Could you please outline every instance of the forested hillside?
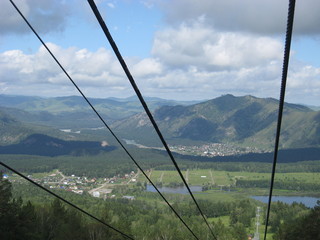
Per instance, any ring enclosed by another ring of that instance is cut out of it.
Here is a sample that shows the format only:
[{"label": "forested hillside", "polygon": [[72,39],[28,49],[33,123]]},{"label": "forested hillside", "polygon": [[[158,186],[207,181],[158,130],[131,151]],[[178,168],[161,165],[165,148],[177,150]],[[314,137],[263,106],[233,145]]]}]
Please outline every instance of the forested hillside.
[{"label": "forested hillside", "polygon": [[[154,116],[168,140],[176,141],[176,139],[188,139],[193,141],[234,143],[253,146],[257,146],[271,148],[274,143],[274,137],[277,119],[278,109],[278,101],[270,98],[268,99],[258,98],[251,96],[237,97],[230,95],[226,95],[221,97],[201,103],[189,106],[165,106],[155,110]],[[280,144],[282,148],[292,148],[320,146],[320,112],[312,110],[304,106],[286,103],[284,113],[281,140]],[[143,132],[152,132],[152,126],[143,113],[118,122],[112,125],[119,131],[126,132],[132,135],[138,136],[143,142],[147,142],[146,137],[141,134]]]},{"label": "forested hillside", "polygon": [[[93,128],[102,126],[101,122],[92,111],[88,104],[79,96],[71,96],[50,98],[32,97],[22,96],[0,95],[0,107],[5,108],[2,110],[21,121],[40,124],[58,128]],[[140,103],[136,97],[130,97],[128,98],[108,98],[104,99],[94,98],[89,98],[90,102],[109,123],[135,114],[143,111]],[[190,104],[195,103],[195,101],[188,102],[168,100],[157,98],[146,98],[151,109],[153,110],[165,105]]]},{"label": "forested hillside", "polygon": [[[149,98],[149,105],[154,112],[154,116],[161,130],[168,141],[176,144],[190,141],[191,144],[216,143],[228,143],[244,146],[255,147],[272,150],[277,119],[278,101],[270,98],[258,98],[251,96],[236,97],[232,95],[225,95],[215,99],[191,105],[176,105],[180,102]],[[2,136],[0,144],[13,143],[29,135],[25,132],[38,133],[29,129],[24,125],[32,123],[33,130],[36,126],[47,126],[62,129],[66,129],[71,132],[94,133],[97,137],[103,125],[80,97],[63,97],[46,99],[33,97],[19,97],[0,95],[2,108],[0,121],[1,125]],[[136,99],[90,99],[105,120],[122,138],[133,139],[139,143],[150,146],[156,146],[159,142],[149,120]],[[285,103],[280,148],[320,147],[320,112],[312,110],[305,106]],[[77,138],[74,134],[72,138]]]}]

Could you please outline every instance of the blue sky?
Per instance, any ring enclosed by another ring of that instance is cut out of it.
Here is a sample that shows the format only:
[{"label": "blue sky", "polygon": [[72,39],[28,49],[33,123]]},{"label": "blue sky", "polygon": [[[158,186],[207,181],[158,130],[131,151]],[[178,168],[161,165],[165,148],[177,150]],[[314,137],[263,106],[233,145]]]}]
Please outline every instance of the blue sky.
[{"label": "blue sky", "polygon": [[[281,74],[287,7],[287,1],[263,1],[245,0],[240,2],[233,0],[220,1],[170,0],[100,0],[96,3],[132,73],[143,95],[172,99],[185,100],[211,99],[229,93],[239,96],[248,94],[260,97],[271,97],[278,98]],[[74,79],[89,97],[126,97],[134,94],[95,18],[86,0],[59,1],[39,0],[16,0],[15,2]],[[7,94],[50,96],[77,95],[77,93],[47,54],[8,1],[1,1],[0,16],[0,58],[0,93]],[[315,0],[306,0],[297,2],[286,101],[314,105],[319,105],[320,93],[320,31],[318,25],[320,18],[316,10],[320,8],[320,3]]]}]

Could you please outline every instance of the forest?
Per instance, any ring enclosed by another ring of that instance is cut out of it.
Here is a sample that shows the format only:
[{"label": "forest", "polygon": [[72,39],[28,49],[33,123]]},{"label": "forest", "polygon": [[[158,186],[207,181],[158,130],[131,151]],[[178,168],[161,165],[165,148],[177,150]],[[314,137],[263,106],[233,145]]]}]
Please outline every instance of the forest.
[{"label": "forest", "polygon": [[[54,169],[59,169],[68,175],[74,174],[79,176],[100,177],[111,177],[117,174],[122,174],[137,170],[136,166],[121,149],[115,149],[108,152],[103,151],[98,154],[92,155],[88,153],[77,155],[68,155],[52,157],[46,156],[3,154],[0,155],[0,161],[8,164],[19,171],[32,173],[39,172],[48,172]],[[194,169],[212,169],[232,172],[241,171],[264,173],[270,173],[272,156],[270,152],[263,154],[245,154],[241,156],[218,157],[212,158],[197,156],[190,156],[178,154],[176,156],[177,161],[181,170]],[[319,149],[288,150],[284,153],[280,152],[277,168],[277,173],[288,172],[320,172],[320,165],[317,159],[319,155]],[[143,169],[168,170],[176,170],[167,156],[162,151],[150,149],[141,149],[129,146],[129,150]],[[1,171],[8,171],[4,168],[0,167]]]},{"label": "forest", "polygon": [[[258,192],[264,194],[269,187],[269,179],[264,177],[270,175],[271,163],[266,161],[248,162],[214,161],[210,159],[198,157],[193,158],[177,155],[177,161],[181,170],[185,173],[190,172],[189,181],[194,181],[196,175],[213,170],[216,175],[216,183],[202,184],[203,194],[198,194],[197,198],[199,205],[209,222],[218,240],[246,239],[254,235],[256,210],[258,206],[265,210],[267,205],[247,197]],[[118,233],[72,208],[37,188],[24,181],[11,182],[1,177],[0,197],[1,201],[1,233],[0,239],[87,239],[91,240],[108,239],[126,239]],[[138,176],[136,184],[114,186],[112,193],[117,197],[104,199],[93,197],[86,191],[81,195],[62,190],[54,189],[52,191],[73,203],[135,239],[194,239],[192,235],[164,203],[157,193],[146,191],[146,180]],[[31,174],[50,173],[58,169],[66,175],[85,176],[89,178],[110,178],[114,176],[122,176],[132,171],[137,171],[136,166],[118,148],[108,152],[101,152],[95,155],[88,154],[57,156],[45,156],[2,154],[0,160],[21,172]],[[273,202],[271,210],[267,240],[301,239],[302,233],[305,239],[316,239],[320,225],[319,221],[313,222],[309,219],[319,218],[319,204],[311,209],[301,204],[295,203],[291,205],[279,202]],[[277,166],[277,173],[282,177],[276,178],[275,189],[283,193],[302,194],[318,193],[320,189],[319,181],[313,181],[310,176],[316,177],[320,169],[319,161],[297,161],[298,157],[294,156],[294,165],[291,161],[279,162]],[[150,149],[140,149],[133,147],[129,149],[144,170],[153,170],[152,178],[158,186],[178,187],[182,184],[177,178],[173,177],[174,169],[165,155],[161,151]],[[192,200],[186,195],[176,194],[165,194],[169,202],[200,239],[213,239]],[[227,181],[233,182],[231,186],[219,186],[219,173],[225,174]],[[260,235],[263,231],[265,215],[261,214],[261,221]],[[135,200],[123,199],[124,195],[135,196]],[[292,228],[302,231],[292,236]],[[7,169],[1,167],[0,171],[12,175]],[[157,180],[161,174],[165,176],[162,183]],[[307,181],[298,178],[303,175]],[[232,190],[228,196],[223,193]]]},{"label": "forest", "polygon": [[[122,235],[81,213],[57,199],[27,183],[13,185],[1,175],[0,180],[0,238],[4,240],[15,239],[60,239],[87,239],[91,240],[108,239],[127,239]],[[144,186],[137,186],[135,190],[131,189],[145,198],[145,200],[131,200],[118,198],[105,200],[94,198],[87,194],[81,196],[67,192],[58,191],[60,195],[101,219],[105,222],[135,239],[193,239],[193,237],[178,220],[169,208],[159,202],[157,195],[141,191]],[[211,226],[219,240],[242,239],[247,239],[249,232],[254,232],[254,223],[256,202],[251,200],[227,201],[214,202],[209,200],[199,200],[200,208],[205,212]],[[290,205],[285,203],[277,202],[272,205],[269,227],[269,231],[273,237],[268,239],[290,240],[301,239],[318,239],[320,224],[320,201],[312,210],[302,204],[294,203]],[[181,203],[181,198],[173,196],[169,200],[173,202],[173,206],[200,239],[213,239],[193,203],[184,199]],[[261,222],[263,226],[265,216],[261,216]]]}]

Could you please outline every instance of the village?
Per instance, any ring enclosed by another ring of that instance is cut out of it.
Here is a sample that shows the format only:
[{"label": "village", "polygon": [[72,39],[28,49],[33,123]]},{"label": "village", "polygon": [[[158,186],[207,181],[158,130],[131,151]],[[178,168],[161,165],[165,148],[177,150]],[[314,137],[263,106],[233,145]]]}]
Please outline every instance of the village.
[{"label": "village", "polygon": [[211,144],[206,144],[199,146],[193,145],[195,146],[175,145],[170,145],[170,149],[174,152],[176,152],[182,154],[193,155],[210,157],[223,156],[227,156],[243,154],[252,153],[259,153],[264,152],[263,150],[259,149],[256,147],[237,147],[231,144],[225,143],[209,143]]},{"label": "village", "polygon": [[[169,147],[172,152],[175,152],[180,154],[198,156],[212,157],[221,156],[227,156],[244,154],[253,153],[258,153],[269,152],[265,150],[254,146],[239,147],[233,144],[227,143],[209,143],[201,145],[177,145],[169,144]],[[165,147],[150,147],[137,143],[133,140],[123,139],[127,144],[134,145],[140,148],[147,148],[165,151]]]},{"label": "village", "polygon": [[[73,175],[69,176],[64,175],[61,171],[57,170],[45,175],[43,173],[39,174],[28,175],[27,177],[35,182],[44,186],[50,189],[56,189],[63,190],[77,194],[81,195],[85,192],[89,193],[91,196],[104,199],[109,198],[114,198],[117,196],[112,193],[113,189],[115,185],[126,185],[130,183],[135,183],[137,180],[138,174],[133,171],[129,173],[122,176],[118,175],[111,178],[91,178],[83,176],[81,177]],[[12,176],[4,175],[4,178],[9,180],[10,182],[21,183],[25,180],[13,175]],[[125,195],[120,197],[131,200],[135,199],[134,196],[127,196]]]}]

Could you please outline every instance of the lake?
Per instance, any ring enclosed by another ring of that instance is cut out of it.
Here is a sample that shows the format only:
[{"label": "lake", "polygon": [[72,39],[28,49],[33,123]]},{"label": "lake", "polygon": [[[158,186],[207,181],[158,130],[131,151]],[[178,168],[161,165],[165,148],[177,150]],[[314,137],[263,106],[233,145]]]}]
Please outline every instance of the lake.
[{"label": "lake", "polygon": [[[273,202],[280,201],[288,204],[292,204],[294,202],[302,203],[308,207],[312,208],[313,207],[317,205],[317,200],[320,200],[320,198],[303,196],[273,196],[272,199]],[[174,188],[170,187],[158,187],[159,191],[162,193],[190,194],[185,186],[181,186],[183,187],[178,187]],[[202,192],[202,186],[189,186],[192,193],[199,194],[205,193],[206,192]],[[260,201],[264,203],[268,203],[269,197],[267,196],[249,196],[252,198],[256,200]],[[151,185],[147,183],[146,191],[149,192],[157,192],[155,188]]]},{"label": "lake", "polygon": [[[312,208],[313,207],[317,205],[317,200],[320,200],[320,198],[303,196],[273,196],[272,198],[272,202],[280,201],[288,204],[292,204],[294,202],[302,203],[308,207]],[[264,203],[268,203],[269,197],[270,196],[251,196],[251,198],[260,201]]]}]

